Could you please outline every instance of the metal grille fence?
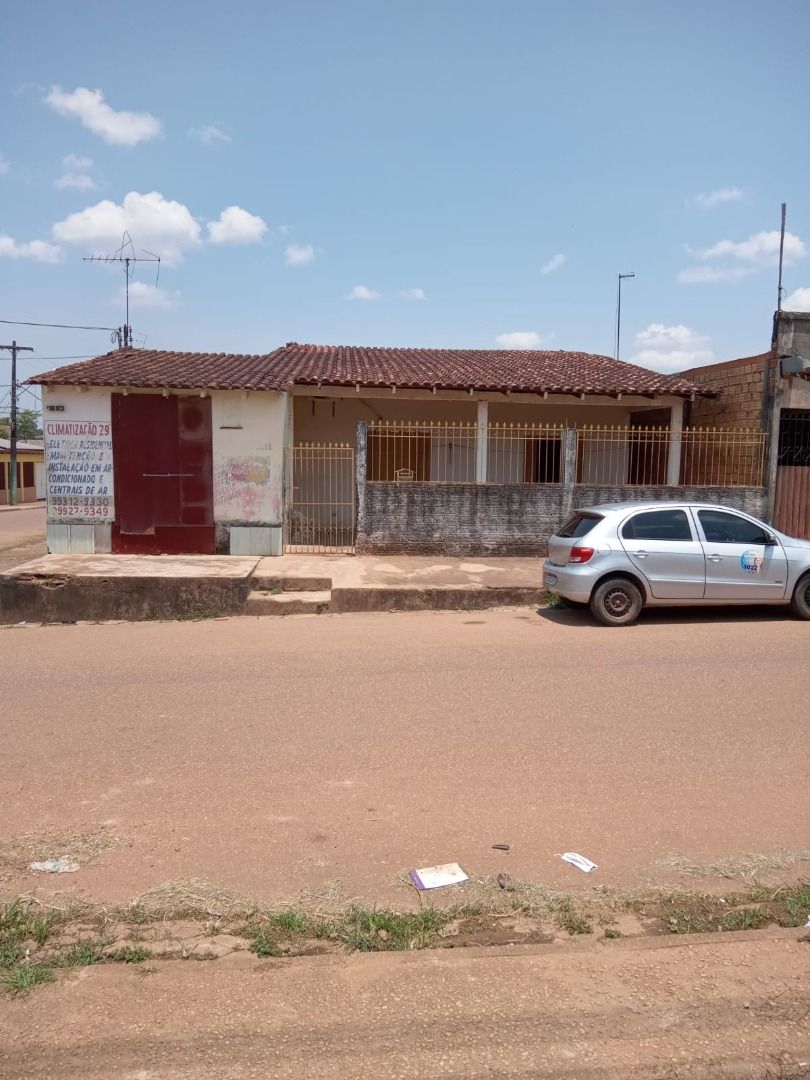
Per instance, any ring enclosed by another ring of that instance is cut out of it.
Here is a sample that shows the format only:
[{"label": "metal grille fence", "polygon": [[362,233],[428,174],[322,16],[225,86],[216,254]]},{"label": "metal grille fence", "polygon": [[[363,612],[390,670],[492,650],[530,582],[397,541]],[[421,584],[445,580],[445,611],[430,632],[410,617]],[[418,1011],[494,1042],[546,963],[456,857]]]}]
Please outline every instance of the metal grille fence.
[{"label": "metal grille fence", "polygon": [[368,424],[367,447],[367,478],[373,482],[418,482],[470,484],[485,474],[487,483],[562,483],[562,425],[494,423],[487,426],[486,462],[479,461],[479,430],[476,424],[465,422],[395,422],[379,421]]},{"label": "metal grille fence", "polygon": [[670,482],[686,486],[747,487],[763,485],[766,433],[749,429],[724,429],[690,428],[679,432],[663,427],[650,428],[597,426],[577,430],[577,483],[599,486],[632,486],[665,485]]},{"label": "metal grille fence", "polygon": [[355,529],[355,449],[347,444],[313,444],[296,445],[288,449],[288,483],[291,489],[287,513],[285,550],[291,553],[350,553],[354,551]]}]

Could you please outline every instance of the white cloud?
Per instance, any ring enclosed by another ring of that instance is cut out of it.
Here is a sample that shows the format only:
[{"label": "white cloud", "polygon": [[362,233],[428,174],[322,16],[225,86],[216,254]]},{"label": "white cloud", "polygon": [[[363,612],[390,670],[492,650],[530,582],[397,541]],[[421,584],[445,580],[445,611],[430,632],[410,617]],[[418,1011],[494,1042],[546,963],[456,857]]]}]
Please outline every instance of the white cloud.
[{"label": "white cloud", "polygon": [[496,336],[495,342],[499,348],[521,350],[530,349],[536,349],[543,343],[544,339],[540,334],[533,330],[515,331],[500,334]]},{"label": "white cloud", "polygon": [[83,191],[92,190],[97,186],[89,172],[92,168],[93,162],[91,158],[70,154],[62,159],[64,173],[54,182],[54,186],[59,189],[65,189],[69,188]]},{"label": "white cloud", "polygon": [[218,220],[208,223],[209,242],[220,244],[249,244],[259,242],[267,230],[267,226],[261,217],[252,214],[237,206],[229,206],[221,212]]},{"label": "white cloud", "polygon": [[[780,230],[759,231],[742,241],[721,240],[710,247],[690,253],[704,264],[687,268],[678,274],[678,281],[682,283],[707,283],[736,281],[760,269],[772,267],[778,264],[780,243]],[[790,265],[805,257],[807,250],[803,241],[794,234],[786,231],[784,239],[784,264]],[[714,260],[721,260],[719,266]]]},{"label": "white cloud", "polygon": [[401,290],[399,292],[399,296],[405,299],[417,301],[423,301],[427,299],[427,296],[425,292],[422,288],[415,287]]},{"label": "white cloud", "polygon": [[187,133],[188,137],[207,145],[217,142],[231,143],[232,139],[219,124],[201,124],[189,129]]},{"label": "white cloud", "polygon": [[130,233],[139,248],[147,249],[160,256],[164,262],[170,265],[181,261],[185,252],[201,243],[201,228],[184,204],[166,199],[159,191],[146,194],[130,191],[119,205],[106,199],[53,225],[53,237],[58,241],[101,253],[117,249],[125,231]]},{"label": "white cloud", "polygon": [[379,299],[379,292],[364,285],[355,285],[347,297],[348,300],[371,301]]},{"label": "white cloud", "polygon": [[561,253],[556,254],[541,267],[540,272],[545,275],[553,272],[561,267],[566,261],[566,256]]},{"label": "white cloud", "polygon": [[36,240],[27,242],[18,242],[6,234],[0,234],[0,258],[26,259],[38,262],[53,264],[60,261],[62,254],[61,250],[58,246],[45,241]]},{"label": "white cloud", "polygon": [[109,144],[133,146],[140,142],[153,139],[161,135],[161,123],[156,117],[146,112],[116,111],[105,102],[102,91],[78,87],[72,92],[66,92],[54,85],[44,100],[61,115],[79,119],[82,124]]},{"label": "white cloud", "polygon": [[[153,285],[143,282],[135,281],[130,284],[129,292],[130,306],[136,308],[168,309],[176,306],[179,300],[179,293],[175,292],[162,290]],[[125,296],[125,288],[123,286],[115,301],[118,305]]]},{"label": "white cloud", "polygon": [[[705,260],[724,258],[734,259],[757,268],[777,265],[780,245],[780,230],[770,230],[757,233],[743,241],[737,242],[722,240],[707,249],[698,252],[698,258]],[[806,256],[806,248],[801,238],[787,231],[784,240],[784,265],[791,264]]]},{"label": "white cloud", "polygon": [[10,165],[3,155],[0,153],[0,175],[5,175],[9,173],[10,169]]},{"label": "white cloud", "polygon": [[300,266],[308,264],[315,260],[315,252],[314,248],[311,244],[305,245],[291,244],[286,247],[284,258],[287,265],[294,266]]},{"label": "white cloud", "polygon": [[802,312],[810,312],[810,288],[799,288],[783,300],[782,306],[785,311]]},{"label": "white cloud", "polygon": [[753,269],[740,266],[729,266],[721,267],[705,265],[686,268],[678,273],[677,280],[681,283],[690,284],[727,282],[739,280],[753,273]]},{"label": "white cloud", "polygon": [[725,187],[706,193],[701,193],[695,196],[692,201],[698,206],[703,209],[710,209],[723,204],[742,201],[744,197],[744,191],[737,187]]},{"label": "white cloud", "polygon": [[635,341],[638,350],[632,358],[632,362],[662,372],[674,372],[714,361],[714,354],[708,346],[709,342],[708,338],[682,324],[668,326],[662,323],[651,323],[643,330],[636,334]]}]

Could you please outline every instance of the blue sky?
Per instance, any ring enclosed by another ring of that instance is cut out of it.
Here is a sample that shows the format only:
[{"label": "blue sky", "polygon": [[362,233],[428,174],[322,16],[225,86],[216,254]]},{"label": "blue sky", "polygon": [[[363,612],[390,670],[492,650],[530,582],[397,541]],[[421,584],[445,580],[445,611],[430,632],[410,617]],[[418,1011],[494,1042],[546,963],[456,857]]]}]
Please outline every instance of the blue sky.
[{"label": "blue sky", "polygon": [[[115,251],[127,226],[136,246],[163,254],[158,290],[152,266],[138,267],[131,322],[140,341],[154,348],[264,352],[288,340],[328,343],[478,347],[505,344],[613,352],[616,272],[636,272],[623,292],[623,356],[667,371],[766,349],[777,291],[774,239],[782,199],[788,202],[787,296],[810,310],[810,87],[800,65],[810,46],[810,9],[805,0],[545,3],[540,0],[377,0],[126,3],[5,0],[2,18],[4,61],[0,73],[0,318],[114,326],[123,321],[120,272],[83,264],[80,256]],[[56,365],[45,357],[95,354],[108,348],[109,334],[2,327],[38,352],[23,365],[23,375]]]}]

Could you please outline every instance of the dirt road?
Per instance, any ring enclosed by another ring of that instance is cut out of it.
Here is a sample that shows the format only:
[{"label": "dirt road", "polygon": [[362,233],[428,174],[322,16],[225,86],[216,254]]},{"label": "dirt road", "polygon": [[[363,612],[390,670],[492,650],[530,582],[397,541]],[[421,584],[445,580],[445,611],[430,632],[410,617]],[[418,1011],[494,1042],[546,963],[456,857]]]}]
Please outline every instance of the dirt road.
[{"label": "dirt road", "polygon": [[756,935],[727,935],[720,940],[669,939],[651,949],[632,942],[540,947],[259,961],[245,953],[216,962],[164,962],[147,968],[97,967],[66,974],[26,999],[0,1001],[0,1076],[9,1080],[235,1080],[275,1078],[355,1080],[416,1077],[516,1077],[537,1080],[793,1080],[810,1077],[810,986],[806,977],[809,945],[796,942],[797,931],[764,931]]},{"label": "dirt road", "polygon": [[[0,777],[0,842],[29,833],[43,834],[42,855],[74,854],[83,865],[79,874],[50,879],[6,869],[5,890],[68,888],[100,900],[122,900],[167,880],[204,878],[267,901],[340,880],[344,895],[402,904],[413,898],[393,881],[402,869],[455,860],[475,875],[499,873],[565,888],[640,885],[678,880],[661,863],[676,853],[700,864],[746,853],[800,852],[808,846],[806,685],[802,674],[810,626],[779,613],[659,613],[626,630],[597,628],[581,613],[514,610],[475,613],[355,615],[191,623],[8,628],[2,634],[6,684],[2,714],[3,768]],[[582,852],[600,865],[588,878],[555,856],[568,849]],[[17,849],[19,867],[38,855],[27,839]],[[88,862],[100,836],[118,843]],[[491,849],[499,841],[512,845],[509,854]]]}]

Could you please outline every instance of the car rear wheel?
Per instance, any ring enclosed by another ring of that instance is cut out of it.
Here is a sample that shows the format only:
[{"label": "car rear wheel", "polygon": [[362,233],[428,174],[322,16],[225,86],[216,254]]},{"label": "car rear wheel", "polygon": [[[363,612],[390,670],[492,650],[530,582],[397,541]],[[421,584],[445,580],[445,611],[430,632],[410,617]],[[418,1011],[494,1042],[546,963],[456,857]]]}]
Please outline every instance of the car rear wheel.
[{"label": "car rear wheel", "polygon": [[806,575],[797,584],[791,602],[791,608],[794,614],[803,619],[810,619],[810,575]]},{"label": "car rear wheel", "polygon": [[624,626],[632,624],[638,619],[643,607],[643,598],[641,592],[633,582],[625,578],[614,578],[601,583],[593,592],[590,603],[591,612],[598,621],[607,626]]}]

